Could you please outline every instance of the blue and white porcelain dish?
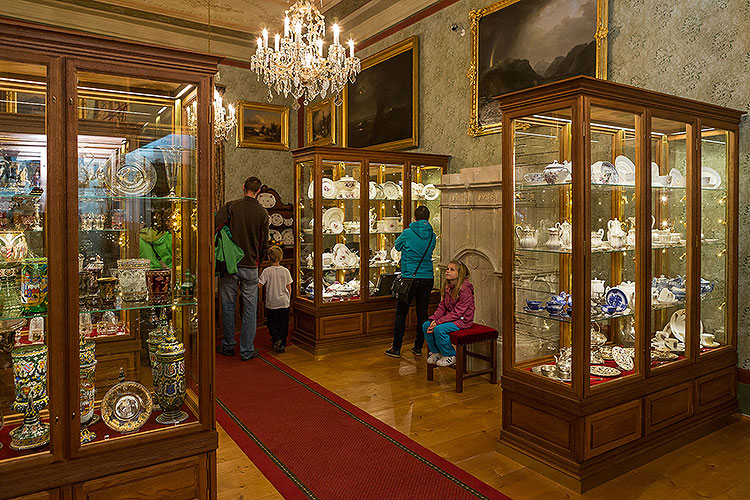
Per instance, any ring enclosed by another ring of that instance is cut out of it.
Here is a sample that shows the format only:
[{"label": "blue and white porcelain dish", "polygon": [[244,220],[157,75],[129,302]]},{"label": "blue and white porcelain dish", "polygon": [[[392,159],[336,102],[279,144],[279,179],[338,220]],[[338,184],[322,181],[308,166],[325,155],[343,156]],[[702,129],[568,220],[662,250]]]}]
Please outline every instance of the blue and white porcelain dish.
[{"label": "blue and white porcelain dish", "polygon": [[611,288],[606,294],[606,303],[611,306],[616,306],[617,311],[621,311],[625,310],[628,306],[628,301],[627,297],[624,292],[616,288]]}]

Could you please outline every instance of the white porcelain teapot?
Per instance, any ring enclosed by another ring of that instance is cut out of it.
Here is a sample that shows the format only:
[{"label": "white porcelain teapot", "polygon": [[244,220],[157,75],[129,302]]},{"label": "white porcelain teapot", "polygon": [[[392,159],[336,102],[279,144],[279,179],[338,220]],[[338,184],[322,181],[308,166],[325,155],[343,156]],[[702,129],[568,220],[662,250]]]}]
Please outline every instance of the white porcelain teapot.
[{"label": "white porcelain teapot", "polygon": [[518,238],[519,242],[519,246],[523,248],[529,248],[533,247],[537,245],[538,234],[536,230],[528,226],[517,225],[515,229],[515,233]]},{"label": "white porcelain teapot", "polygon": [[608,226],[608,232],[607,232],[609,244],[613,249],[622,248],[626,243],[626,239],[627,235],[623,229],[622,222],[618,219],[613,219],[608,221],[607,228]]},{"label": "white porcelain teapot", "polygon": [[552,227],[547,228],[548,236],[546,243],[545,243],[547,247],[554,250],[562,248],[562,242],[560,236],[560,225],[561,224],[557,223]]}]

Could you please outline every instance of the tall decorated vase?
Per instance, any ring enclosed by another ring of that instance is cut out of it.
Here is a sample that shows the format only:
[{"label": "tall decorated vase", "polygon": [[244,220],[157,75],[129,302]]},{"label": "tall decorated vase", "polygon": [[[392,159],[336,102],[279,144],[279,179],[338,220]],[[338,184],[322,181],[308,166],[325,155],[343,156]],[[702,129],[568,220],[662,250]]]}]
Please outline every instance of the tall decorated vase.
[{"label": "tall decorated vase", "polygon": [[0,316],[7,318],[12,318],[21,316],[23,310],[19,270],[19,266],[9,266],[7,267],[0,267]]},{"label": "tall decorated vase", "polygon": [[96,346],[95,342],[82,335],[79,347],[79,365],[81,432],[81,445],[92,441],[96,438],[96,434],[88,428],[91,424],[95,423],[94,405],[95,401],[95,370],[97,362],[95,355],[95,350]]},{"label": "tall decorated vase", "polygon": [[156,418],[156,422],[167,425],[180,423],[188,418],[188,414],[180,409],[184,401],[186,393],[184,350],[184,345],[176,339],[174,330],[169,323],[167,337],[159,346],[156,353],[157,374],[156,393],[157,399],[164,412]]},{"label": "tall decorated vase", "polygon": [[154,389],[155,399],[158,392],[159,377],[158,372],[157,351],[160,345],[169,336],[168,319],[163,315],[157,322],[157,327],[150,332],[146,341],[148,347],[149,359],[152,375],[152,380]]},{"label": "tall decorated vase", "polygon": [[118,259],[118,277],[123,299],[126,301],[142,301],[146,300],[148,296],[148,292],[146,280],[146,271],[150,269],[150,259]]},{"label": "tall decorated vase", "polygon": [[46,446],[50,440],[50,425],[40,421],[39,411],[46,407],[49,401],[47,390],[47,354],[48,350],[46,345],[28,345],[14,348],[11,354],[14,371],[15,393],[15,400],[11,406],[13,411],[24,413],[24,420],[22,425],[10,432],[11,441],[10,448],[16,450],[25,450]]}]

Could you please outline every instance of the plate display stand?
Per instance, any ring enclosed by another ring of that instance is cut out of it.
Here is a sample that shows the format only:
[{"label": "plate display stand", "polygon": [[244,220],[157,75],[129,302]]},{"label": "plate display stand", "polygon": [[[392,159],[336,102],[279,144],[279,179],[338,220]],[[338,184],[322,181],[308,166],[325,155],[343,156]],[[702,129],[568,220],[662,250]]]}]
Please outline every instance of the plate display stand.
[{"label": "plate display stand", "polygon": [[[184,492],[186,497],[209,500],[216,497],[216,430],[213,393],[214,355],[212,333],[214,329],[213,181],[211,108],[219,57],[122,41],[2,18],[0,28],[0,98],[3,102],[0,124],[0,299],[0,423],[0,498],[121,498],[127,490],[145,498],[163,497],[164,492]],[[171,360],[164,357],[165,345],[151,334],[163,316],[181,347]],[[156,386],[162,409],[172,400],[189,418],[161,425],[151,394]],[[152,371],[146,339],[153,343],[164,369]]]},{"label": "plate display stand", "polygon": [[[296,178],[295,193],[295,262],[296,270],[293,301],[294,323],[293,339],[296,344],[317,354],[330,351],[372,344],[383,344],[392,337],[395,303],[390,294],[390,285],[399,269],[400,255],[393,249],[396,238],[413,219],[414,210],[422,205],[430,209],[432,225],[437,237],[436,249],[432,256],[434,270],[441,264],[440,190],[434,186],[440,184],[450,156],[379,151],[363,149],[327,147],[309,147],[293,151]],[[413,308],[407,322],[407,335],[414,335],[416,320]],[[439,278],[431,302],[438,302]]]},{"label": "plate display stand", "polygon": [[503,119],[502,157],[503,173],[502,253],[503,423],[500,438],[502,451],[575,490],[585,491],[644,462],[656,452],[662,453],[721,426],[736,408],[738,205],[738,124],[742,112],[586,77],[578,77],[498,97]]}]

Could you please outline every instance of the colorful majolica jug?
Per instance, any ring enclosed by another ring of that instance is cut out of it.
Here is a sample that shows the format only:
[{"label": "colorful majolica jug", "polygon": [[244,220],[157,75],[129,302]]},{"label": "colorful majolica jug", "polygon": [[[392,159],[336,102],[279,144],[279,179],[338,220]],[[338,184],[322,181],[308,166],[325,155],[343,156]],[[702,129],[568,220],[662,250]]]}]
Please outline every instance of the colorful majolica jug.
[{"label": "colorful majolica jug", "polygon": [[50,440],[50,425],[39,420],[39,411],[46,407],[49,401],[47,393],[47,345],[27,345],[14,348],[11,354],[13,362],[15,389],[15,400],[11,406],[13,411],[24,413],[24,421],[22,425],[10,432],[11,441],[10,448],[16,450],[23,450],[37,448],[47,445]]}]

